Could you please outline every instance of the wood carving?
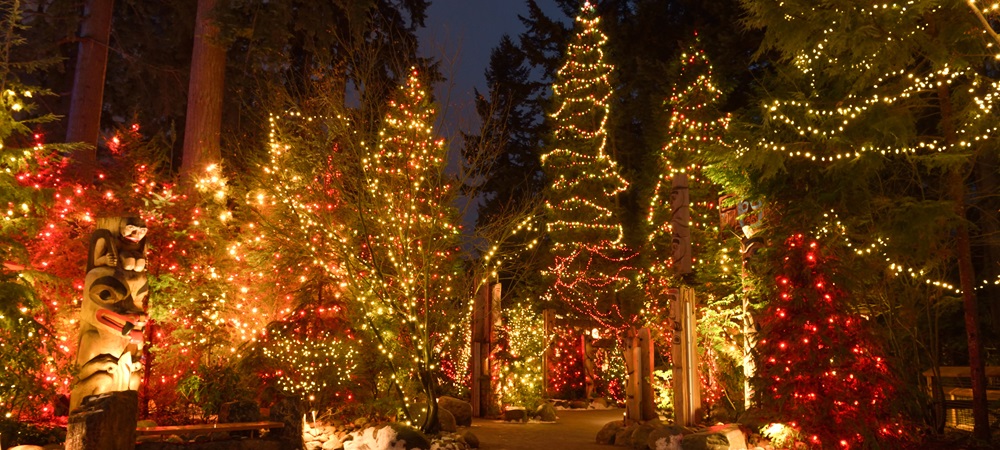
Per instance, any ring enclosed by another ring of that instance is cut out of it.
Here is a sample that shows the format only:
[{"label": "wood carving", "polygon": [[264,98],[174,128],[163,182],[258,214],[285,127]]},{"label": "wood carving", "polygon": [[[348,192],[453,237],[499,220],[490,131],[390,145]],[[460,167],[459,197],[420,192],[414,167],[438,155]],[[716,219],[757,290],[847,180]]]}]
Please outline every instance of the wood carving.
[{"label": "wood carving", "polygon": [[70,409],[75,411],[86,396],[116,391],[137,390],[140,381],[142,368],[140,358],[143,342],[143,330],[147,320],[143,308],[144,300],[149,291],[145,272],[145,225],[137,218],[131,217],[98,218],[97,228],[91,237],[80,322],[77,362],[79,369],[71,394]]}]

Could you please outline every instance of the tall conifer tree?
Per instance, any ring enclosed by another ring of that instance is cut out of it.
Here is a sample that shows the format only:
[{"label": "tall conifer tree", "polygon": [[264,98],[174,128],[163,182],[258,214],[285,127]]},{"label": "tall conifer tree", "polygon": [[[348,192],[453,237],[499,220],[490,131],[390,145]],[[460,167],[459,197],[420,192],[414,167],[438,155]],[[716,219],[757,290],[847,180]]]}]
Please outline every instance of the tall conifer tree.
[{"label": "tall conifer tree", "polygon": [[608,152],[607,124],[611,102],[613,68],[605,59],[606,36],[600,31],[600,20],[592,3],[585,2],[577,21],[576,33],[571,40],[553,86],[553,111],[551,115],[554,131],[549,151],[541,157],[549,184],[546,205],[548,232],[552,242],[553,263],[548,270],[552,283],[546,295],[552,299],[563,302],[578,314],[592,318],[604,326],[621,333],[634,324],[634,317],[638,312],[636,298],[628,291],[634,288],[635,269],[632,265],[636,253],[625,245],[619,197],[628,187],[628,182],[621,176],[613,155]]},{"label": "tall conifer tree", "polygon": [[[974,2],[939,3],[935,1],[877,4],[837,1],[830,2],[745,0],[748,26],[766,31],[761,52],[773,52],[780,57],[780,68],[762,108],[763,125],[738,162],[754,179],[755,188],[774,209],[769,225],[774,238],[831,226],[831,210],[839,219],[836,228],[853,248],[869,248],[894,267],[923,267],[914,277],[924,278],[929,270],[951,280],[942,285],[956,285],[963,303],[974,398],[975,435],[988,440],[983,353],[975,286],[980,283],[972,257],[976,230],[969,225],[969,202],[977,201],[973,172],[978,160],[995,153],[997,82],[992,78],[996,41],[988,25],[978,19]],[[884,311],[871,313],[890,313],[896,306],[888,304]],[[862,283],[867,274],[855,274]]]}]

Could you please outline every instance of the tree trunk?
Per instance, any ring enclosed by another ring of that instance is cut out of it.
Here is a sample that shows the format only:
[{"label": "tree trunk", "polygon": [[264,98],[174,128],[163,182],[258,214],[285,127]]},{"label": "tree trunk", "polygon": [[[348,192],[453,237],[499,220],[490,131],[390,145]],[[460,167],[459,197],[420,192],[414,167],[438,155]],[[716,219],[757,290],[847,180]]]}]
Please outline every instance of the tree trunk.
[{"label": "tree trunk", "polygon": [[[976,227],[979,231],[979,235],[987,237],[982,244],[982,251],[979,267],[978,279],[990,282],[980,286],[979,294],[986,299],[1000,299],[1000,286],[992,282],[1000,278],[1000,267],[997,263],[1000,259],[1000,217],[994,214],[982,213],[976,223]],[[981,197],[976,201],[978,209],[985,212],[994,211],[1000,211],[1000,167],[1000,159],[996,153],[991,151],[984,151],[977,156],[976,164],[977,183]],[[984,312],[994,325],[994,329],[1000,330],[1000,302],[986,300],[984,307],[988,310]]]},{"label": "tree trunk", "polygon": [[66,142],[83,142],[90,146],[72,151],[69,172],[71,177],[85,184],[92,183],[96,167],[96,146],[99,138],[104,86],[113,9],[113,0],[85,0],[84,5],[83,17],[80,27],[79,45],[67,127]]},{"label": "tree trunk", "polygon": [[198,0],[190,77],[181,169],[181,178],[187,181],[195,180],[210,165],[221,162],[220,141],[226,53],[219,41],[219,29],[214,19],[214,11],[218,0]]},{"label": "tree trunk", "polygon": [[[955,229],[956,239],[956,252],[964,310],[965,324],[967,335],[973,401],[974,437],[986,441],[990,440],[989,420],[987,407],[985,365],[982,354],[982,341],[978,321],[978,305],[975,290],[975,276],[971,248],[971,241],[967,221],[967,208],[965,200],[966,189],[965,184],[966,173],[971,165],[967,162],[951,169],[946,178],[947,195],[954,204],[954,211],[960,219]],[[949,86],[944,80],[940,80],[937,92],[941,116],[941,126],[947,145],[951,146],[957,143],[953,120]]]}]

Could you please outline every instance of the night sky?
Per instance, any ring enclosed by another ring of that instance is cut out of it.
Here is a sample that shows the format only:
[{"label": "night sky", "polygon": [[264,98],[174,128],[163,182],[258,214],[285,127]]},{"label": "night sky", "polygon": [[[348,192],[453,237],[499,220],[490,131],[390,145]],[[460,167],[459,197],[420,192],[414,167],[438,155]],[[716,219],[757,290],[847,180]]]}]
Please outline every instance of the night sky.
[{"label": "night sky", "polygon": [[[450,81],[436,87],[435,94],[440,104],[439,134],[447,138],[454,138],[459,130],[473,130],[479,123],[473,107],[473,87],[485,92],[484,72],[488,64],[491,50],[498,44],[501,36],[506,33],[516,40],[517,36],[525,30],[517,15],[527,15],[527,7],[524,0],[433,0],[427,12],[426,27],[419,32],[422,55],[435,57],[441,61],[442,72]],[[553,18],[563,17],[554,3],[546,0],[539,0],[539,5]]]}]

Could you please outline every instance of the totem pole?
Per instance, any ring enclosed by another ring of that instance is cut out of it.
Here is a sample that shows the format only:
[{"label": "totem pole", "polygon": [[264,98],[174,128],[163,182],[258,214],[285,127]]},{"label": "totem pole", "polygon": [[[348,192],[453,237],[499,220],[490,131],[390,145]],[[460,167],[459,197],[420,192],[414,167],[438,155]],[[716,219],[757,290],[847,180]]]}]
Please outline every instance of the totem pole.
[{"label": "totem pole", "polygon": [[119,391],[135,391],[139,386],[142,368],[140,358],[143,342],[143,331],[146,321],[143,305],[148,289],[145,267],[145,236],[147,230],[141,220],[135,217],[98,218],[97,228],[91,236],[84,287],[84,297],[81,310],[77,362],[79,369],[76,383],[71,393],[70,411],[77,410],[87,396]]}]

